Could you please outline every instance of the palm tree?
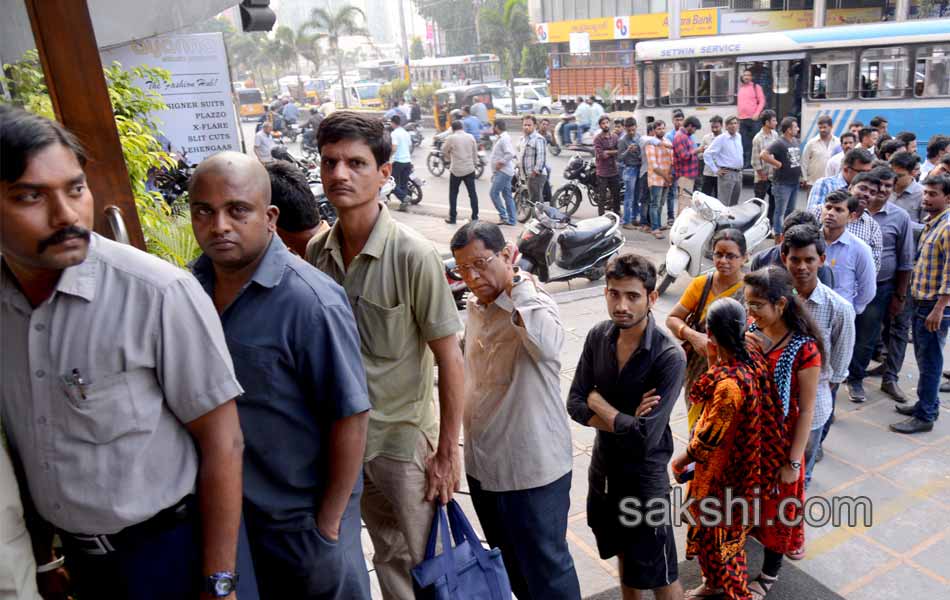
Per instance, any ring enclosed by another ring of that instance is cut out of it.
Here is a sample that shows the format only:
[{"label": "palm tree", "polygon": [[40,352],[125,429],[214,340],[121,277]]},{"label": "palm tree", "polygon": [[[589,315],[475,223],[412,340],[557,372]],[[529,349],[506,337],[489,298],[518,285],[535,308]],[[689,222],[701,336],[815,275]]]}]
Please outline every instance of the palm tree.
[{"label": "palm tree", "polygon": [[288,26],[279,26],[275,32],[275,36],[270,45],[271,55],[284,67],[293,66],[297,77],[298,94],[306,95],[303,89],[299,57],[302,56],[311,62],[315,62],[315,66],[319,69],[319,46],[316,42],[316,36],[305,31],[305,26],[301,26],[296,32]]},{"label": "palm tree", "polygon": [[368,30],[357,23],[360,17],[365,24],[366,17],[362,10],[352,5],[344,5],[334,12],[321,8],[314,8],[311,13],[311,19],[302,27],[300,31],[314,30],[316,39],[326,39],[330,50],[336,60],[338,72],[338,80],[343,98],[344,108],[348,108],[348,99],[345,90],[343,74],[343,55],[339,46],[339,39],[343,36],[362,36],[369,39],[370,35]]}]

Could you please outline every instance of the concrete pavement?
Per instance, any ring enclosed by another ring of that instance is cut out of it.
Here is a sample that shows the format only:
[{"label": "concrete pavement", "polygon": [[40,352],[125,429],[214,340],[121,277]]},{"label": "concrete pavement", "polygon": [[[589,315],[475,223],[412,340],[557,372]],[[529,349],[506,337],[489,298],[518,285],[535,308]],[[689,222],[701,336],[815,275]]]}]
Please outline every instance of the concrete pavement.
[{"label": "concrete pavement", "polygon": [[[950,497],[950,416],[939,419],[933,432],[915,436],[903,436],[887,431],[887,424],[900,419],[893,409],[894,403],[879,391],[879,380],[872,378],[866,381],[867,403],[852,404],[843,390],[839,395],[837,419],[825,444],[825,459],[816,466],[810,496],[820,495],[828,499],[867,496],[873,503],[873,526],[809,528],[806,533],[807,557],[794,565],[847,600],[885,600],[903,598],[950,598],[950,531],[945,526]],[[602,561],[597,554],[596,543],[586,523],[587,476],[595,430],[572,423],[574,465],[568,537],[584,597],[617,587],[616,561]],[[578,281],[575,285],[548,286],[558,299],[567,336],[562,355],[562,395],[565,400],[589,328],[606,318],[601,282]],[[435,218],[395,212],[399,220],[416,229],[444,250],[455,228]],[[666,242],[629,236],[627,248],[657,260],[665,254]],[[682,278],[657,303],[653,315],[662,324],[688,282]],[[670,418],[677,452],[687,444],[686,410],[681,400]],[[914,395],[918,376],[912,352],[908,352],[901,384],[907,395]],[[677,529],[678,560],[684,560],[685,527]],[[479,526],[468,496],[462,494],[459,498],[468,516]],[[781,597],[805,599],[794,590],[785,589]],[[948,397],[943,395],[942,413],[950,412]],[[505,228],[506,235],[517,236],[517,228]],[[371,544],[365,536],[365,549],[371,557]],[[374,581],[374,597],[381,597]],[[750,565],[755,573],[760,565]]]}]

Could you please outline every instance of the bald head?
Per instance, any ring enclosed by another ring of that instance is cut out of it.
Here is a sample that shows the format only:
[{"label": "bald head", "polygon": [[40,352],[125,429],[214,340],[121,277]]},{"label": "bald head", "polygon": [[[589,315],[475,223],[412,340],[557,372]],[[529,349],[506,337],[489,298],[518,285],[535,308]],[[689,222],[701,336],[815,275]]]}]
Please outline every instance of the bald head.
[{"label": "bald head", "polygon": [[248,155],[236,152],[226,151],[214,155],[202,161],[195,171],[189,182],[189,196],[199,195],[214,190],[247,201],[257,203],[265,207],[270,204],[270,180],[266,169],[260,161]]}]

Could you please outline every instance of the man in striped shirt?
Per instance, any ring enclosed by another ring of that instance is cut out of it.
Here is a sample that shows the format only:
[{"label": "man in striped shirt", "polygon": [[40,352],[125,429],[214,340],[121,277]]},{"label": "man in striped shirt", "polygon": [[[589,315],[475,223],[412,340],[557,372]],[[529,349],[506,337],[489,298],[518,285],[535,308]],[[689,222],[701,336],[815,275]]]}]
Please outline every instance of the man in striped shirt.
[{"label": "man in striped shirt", "polygon": [[924,181],[923,209],[929,216],[918,243],[917,259],[912,276],[911,291],[916,307],[913,323],[913,340],[916,359],[919,371],[918,400],[914,406],[897,406],[897,411],[909,418],[889,426],[892,431],[908,434],[931,431],[939,413],[938,388],[943,367],[943,349],[950,326],[950,313],[947,309],[950,304],[950,177],[944,176],[930,177]]},{"label": "man in striped shirt", "polygon": [[660,231],[663,200],[667,197],[668,189],[672,184],[672,169],[673,151],[669,142],[664,139],[665,127],[665,122],[657,119],[654,123],[654,132],[657,142],[644,145],[648,168],[649,204],[649,216],[652,233],[658,240],[663,237]]},{"label": "man in striped shirt", "polygon": [[536,131],[537,121],[533,115],[526,115],[523,120],[524,145],[520,163],[522,175],[527,183],[531,203],[541,202],[543,198],[543,188],[547,177],[546,170],[546,140]]}]

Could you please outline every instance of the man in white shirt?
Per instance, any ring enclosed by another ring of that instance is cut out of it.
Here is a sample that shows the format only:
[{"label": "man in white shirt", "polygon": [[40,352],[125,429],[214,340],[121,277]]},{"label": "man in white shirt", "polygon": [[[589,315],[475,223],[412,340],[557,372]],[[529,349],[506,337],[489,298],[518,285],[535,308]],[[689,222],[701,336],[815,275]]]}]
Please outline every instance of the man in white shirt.
[{"label": "man in white shirt", "polygon": [[472,501],[490,546],[501,550],[514,594],[519,598],[580,599],[578,578],[566,539],[572,470],[571,431],[560,388],[560,354],[565,336],[556,302],[531,275],[514,266],[513,247],[507,244],[499,227],[493,224],[472,222],[457,230],[450,245],[459,272],[472,293],[468,299],[465,338],[465,465]]},{"label": "man in white shirt", "polygon": [[254,147],[255,156],[263,163],[267,163],[272,161],[271,150],[277,145],[272,136],[272,127],[271,123],[265,121],[260,130],[255,136]]},{"label": "man in white shirt", "polygon": [[831,150],[840,143],[838,138],[832,134],[833,121],[829,115],[824,115],[818,119],[817,125],[819,134],[808,141],[805,146],[801,158],[802,176],[808,186],[814,185],[817,180],[825,176],[825,171],[828,162],[831,157]]},{"label": "man in white shirt", "polygon": [[839,145],[841,150],[830,157],[826,165],[824,173],[826,177],[832,177],[840,173],[844,156],[856,146],[856,135],[850,132],[844,132],[840,137]]},{"label": "man in white shirt", "polygon": [[919,181],[925,180],[931,171],[941,161],[942,157],[950,152],[950,137],[939,135],[933,137],[927,145],[926,154],[926,160],[921,165],[920,170]]},{"label": "man in white shirt", "polygon": [[733,206],[738,203],[742,185],[743,150],[741,137],[738,132],[739,126],[738,117],[731,116],[725,122],[726,132],[714,139],[711,145],[704,151],[703,158],[705,163],[717,178],[718,182],[718,199],[728,206]]},{"label": "man in white shirt", "polygon": [[492,172],[491,186],[489,194],[493,204],[498,212],[501,224],[516,226],[517,211],[512,194],[511,185],[514,172],[515,161],[518,155],[507,131],[507,123],[499,118],[494,125],[494,129],[497,139],[493,146],[490,161]]},{"label": "man in white shirt", "polygon": [[590,96],[588,99],[588,103],[590,106],[590,113],[589,124],[590,128],[597,127],[600,119],[605,113],[603,106],[598,102],[594,96]]}]

